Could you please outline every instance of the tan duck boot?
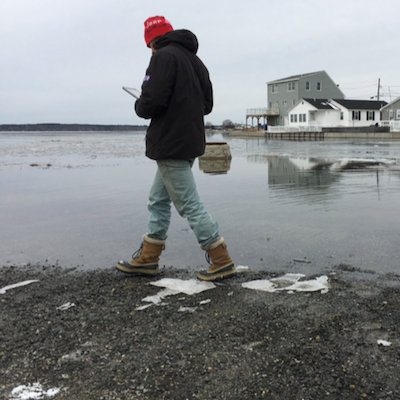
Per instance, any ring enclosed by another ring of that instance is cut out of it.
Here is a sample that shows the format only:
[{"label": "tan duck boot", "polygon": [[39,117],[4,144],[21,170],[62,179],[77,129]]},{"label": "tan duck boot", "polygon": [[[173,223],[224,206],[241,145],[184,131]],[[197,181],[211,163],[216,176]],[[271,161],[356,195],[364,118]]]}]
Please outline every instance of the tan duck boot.
[{"label": "tan duck boot", "polygon": [[212,264],[207,271],[200,271],[197,275],[198,279],[205,280],[214,280],[218,278],[225,278],[233,275],[236,271],[233,260],[231,258],[227,250],[227,247],[222,237],[217,242],[205,247],[202,246],[202,249],[206,250],[212,262]]},{"label": "tan duck boot", "polygon": [[144,235],[142,244],[138,251],[135,252],[132,256],[133,259],[129,262],[121,261],[117,263],[116,268],[120,271],[129,274],[148,274],[153,275],[159,273],[158,263],[161,253],[165,248],[165,240],[157,240]]}]

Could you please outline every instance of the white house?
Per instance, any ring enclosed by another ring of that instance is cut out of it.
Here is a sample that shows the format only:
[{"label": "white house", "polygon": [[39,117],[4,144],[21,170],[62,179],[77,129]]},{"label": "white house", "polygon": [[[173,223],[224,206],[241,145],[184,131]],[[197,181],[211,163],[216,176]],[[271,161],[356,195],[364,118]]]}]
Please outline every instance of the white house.
[{"label": "white house", "polygon": [[342,126],[347,127],[359,127],[379,124],[381,120],[381,116],[380,109],[388,103],[381,101],[357,100],[333,99],[301,99],[292,107],[288,111],[288,127],[310,126],[314,125],[324,127]]},{"label": "white house", "polygon": [[351,127],[364,127],[379,124],[381,120],[381,116],[380,109],[388,103],[386,101],[366,100],[358,100],[336,99],[329,102],[334,106],[340,107],[341,112],[340,123],[337,125]]}]

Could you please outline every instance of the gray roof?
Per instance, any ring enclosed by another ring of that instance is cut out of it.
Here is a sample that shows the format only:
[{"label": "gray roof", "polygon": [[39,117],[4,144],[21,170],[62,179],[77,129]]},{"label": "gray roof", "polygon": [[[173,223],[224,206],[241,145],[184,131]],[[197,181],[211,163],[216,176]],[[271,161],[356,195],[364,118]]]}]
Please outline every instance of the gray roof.
[{"label": "gray roof", "polygon": [[341,105],[346,108],[352,110],[379,110],[387,104],[387,102],[385,101],[367,100],[357,100],[337,99],[333,99],[333,100]]},{"label": "gray roof", "polygon": [[318,109],[335,109],[328,103],[328,99],[312,99],[304,98],[303,100],[308,102],[310,104]]},{"label": "gray roof", "polygon": [[298,80],[301,78],[325,72],[326,71],[319,71],[315,72],[309,73],[295,75],[280,79],[273,81],[268,82],[268,84],[274,83],[278,83],[288,81]]}]

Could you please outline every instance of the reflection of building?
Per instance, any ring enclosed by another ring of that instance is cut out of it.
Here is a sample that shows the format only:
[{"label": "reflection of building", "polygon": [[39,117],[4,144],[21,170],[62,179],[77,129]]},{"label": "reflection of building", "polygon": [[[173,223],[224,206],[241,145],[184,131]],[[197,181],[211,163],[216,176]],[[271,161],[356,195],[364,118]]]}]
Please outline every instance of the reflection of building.
[{"label": "reflection of building", "polygon": [[330,195],[330,186],[340,179],[340,174],[332,173],[329,168],[334,162],[326,159],[310,158],[299,159],[274,156],[268,156],[268,182],[270,190],[278,190],[294,194],[297,196],[302,196],[303,201],[310,202],[321,201],[321,196]]}]

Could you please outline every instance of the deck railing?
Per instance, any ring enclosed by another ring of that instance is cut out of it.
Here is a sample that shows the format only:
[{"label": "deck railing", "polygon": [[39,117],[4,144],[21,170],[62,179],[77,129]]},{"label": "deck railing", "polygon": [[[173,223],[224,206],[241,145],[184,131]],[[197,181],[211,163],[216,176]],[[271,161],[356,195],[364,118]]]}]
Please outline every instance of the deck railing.
[{"label": "deck railing", "polygon": [[384,121],[380,121],[379,125],[380,124],[382,126],[390,126],[390,131],[393,132],[399,132],[400,130],[400,121],[386,120]]}]

